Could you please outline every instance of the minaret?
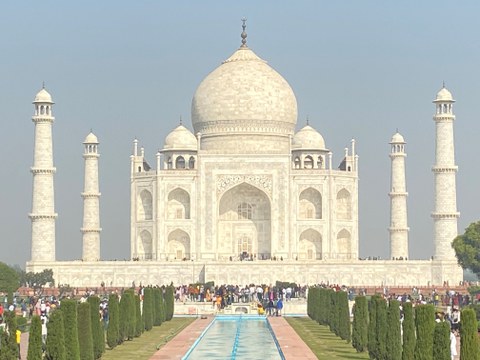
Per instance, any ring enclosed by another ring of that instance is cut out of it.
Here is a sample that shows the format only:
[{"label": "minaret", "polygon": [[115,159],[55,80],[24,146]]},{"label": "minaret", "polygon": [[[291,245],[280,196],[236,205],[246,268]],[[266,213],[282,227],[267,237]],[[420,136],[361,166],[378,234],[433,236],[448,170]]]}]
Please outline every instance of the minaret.
[{"label": "minaret", "polygon": [[98,148],[99,143],[97,138],[91,131],[84,140],[84,152],[83,157],[85,160],[85,169],[84,192],[81,194],[84,202],[84,207],[83,226],[81,229],[83,236],[83,254],[82,259],[85,261],[96,261],[100,260],[100,233],[99,198],[100,197],[98,175],[98,161],[99,157]]},{"label": "minaret", "polygon": [[391,147],[390,157],[391,159],[391,190],[389,194],[390,198],[390,205],[391,211],[389,232],[390,232],[390,249],[391,258],[397,260],[401,259],[408,260],[408,233],[409,229],[407,225],[407,198],[405,172],[405,160],[406,156],[405,149],[405,142],[403,136],[397,131],[393,136],[390,143]]},{"label": "minaret", "polygon": [[53,103],[51,95],[43,87],[36,95],[33,103],[35,107],[32,119],[35,125],[34,163],[31,169],[33,176],[32,210],[29,216],[32,226],[31,262],[55,261],[55,220],[57,216],[54,209],[54,174],[56,170],[53,163],[52,127],[54,120],[52,113],[52,107]]},{"label": "minaret", "polygon": [[434,220],[434,243],[435,247],[434,260],[455,260],[455,252],[451,245],[452,242],[457,235],[457,222],[459,215],[456,205],[456,173],[459,168],[455,165],[454,150],[454,146],[453,123],[455,119],[453,112],[453,106],[454,100],[451,93],[444,87],[437,93],[436,98],[433,102],[436,106],[436,112],[433,118],[436,125],[436,137],[435,164],[432,169],[435,181],[435,207],[432,217]]}]

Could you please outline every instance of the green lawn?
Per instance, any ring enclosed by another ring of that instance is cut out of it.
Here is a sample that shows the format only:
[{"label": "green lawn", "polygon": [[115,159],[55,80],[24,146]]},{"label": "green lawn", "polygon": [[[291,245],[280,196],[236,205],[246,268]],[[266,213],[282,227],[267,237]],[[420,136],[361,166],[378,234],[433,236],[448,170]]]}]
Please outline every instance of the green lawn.
[{"label": "green lawn", "polygon": [[157,350],[157,346],[160,348],[173,338],[177,334],[196,319],[192,317],[186,318],[178,318],[174,317],[171,321],[164,322],[161,326],[152,328],[152,330],[143,333],[139,338],[135,338],[131,341],[127,341],[111,350],[107,349],[104,355],[101,359],[104,360],[137,360],[149,359]]},{"label": "green lawn", "polygon": [[369,359],[368,353],[357,353],[350,343],[346,343],[330,331],[328,327],[320,325],[314,321],[307,317],[285,317],[287,321],[319,359]]}]

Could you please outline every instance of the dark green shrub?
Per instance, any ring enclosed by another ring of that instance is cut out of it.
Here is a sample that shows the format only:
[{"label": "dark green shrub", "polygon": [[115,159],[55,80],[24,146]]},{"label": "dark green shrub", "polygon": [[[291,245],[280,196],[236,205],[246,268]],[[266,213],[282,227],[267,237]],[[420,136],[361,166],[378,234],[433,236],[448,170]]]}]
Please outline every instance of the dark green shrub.
[{"label": "dark green shrub", "polygon": [[71,360],[80,360],[80,353],[78,337],[77,310],[77,304],[75,300],[63,300],[61,303],[61,308],[63,313],[64,325],[65,348],[66,354],[66,359]]},{"label": "dark green shrub", "polygon": [[348,302],[348,294],[344,291],[338,291],[337,294],[338,321],[338,334],[344,341],[351,342],[351,331],[350,316],[350,312]]},{"label": "dark green shrub", "polygon": [[100,299],[96,296],[91,296],[87,299],[90,306],[91,324],[92,331],[93,347],[94,359],[100,359],[102,355],[105,351],[105,338],[104,329],[102,325],[100,313]]},{"label": "dark green shrub", "polygon": [[165,315],[165,319],[166,321],[170,321],[173,317],[174,311],[174,287],[172,283],[171,285],[167,286],[165,290],[164,300],[165,302],[165,310],[166,308]]},{"label": "dark green shrub", "polygon": [[93,342],[92,333],[91,315],[90,308],[90,304],[86,302],[78,305],[77,309],[78,329],[78,337],[80,353],[80,360],[94,360]]},{"label": "dark green shrub", "polygon": [[352,345],[356,350],[358,352],[362,352],[366,351],[368,343],[368,307],[367,300],[365,296],[356,296],[355,299],[355,304],[353,309],[353,313],[354,319],[353,318],[352,341]]},{"label": "dark green shrub", "polygon": [[136,325],[136,329],[135,336],[138,337],[142,334],[145,328],[144,322],[143,319],[141,312],[141,307],[140,296],[136,295],[135,296],[135,305]]},{"label": "dark green shrub", "polygon": [[144,294],[143,307],[145,322],[145,330],[149,331],[150,330],[152,329],[153,325],[153,297],[152,288],[148,287],[144,289]]},{"label": "dark green shrub", "polygon": [[439,322],[435,324],[434,334],[433,351],[433,359],[438,360],[451,360],[450,349],[450,325],[446,322]]},{"label": "dark green shrub", "polygon": [[28,349],[27,360],[42,360],[42,325],[40,317],[36,315],[31,318],[31,324],[29,334]]},{"label": "dark green shrub", "polygon": [[130,340],[134,338],[135,337],[136,327],[135,303],[134,295],[134,290],[127,290],[124,295],[126,295],[126,305],[127,311],[126,315],[127,329],[127,339]]},{"label": "dark green shrub", "polygon": [[370,359],[376,359],[377,357],[377,299],[377,294],[371,297],[369,304],[369,314],[368,337],[368,350]]},{"label": "dark green shrub", "polygon": [[6,323],[6,328],[9,330],[3,332],[2,335],[0,351],[0,360],[7,360],[14,359],[18,358],[18,346],[16,342],[16,333],[17,329],[16,318],[15,313],[10,311],[5,311],[3,316]]},{"label": "dark green shrub", "polygon": [[377,359],[386,359],[386,344],[387,322],[387,305],[386,301],[382,298],[379,297],[376,299],[377,303],[376,309],[377,313],[376,318],[377,324],[376,331],[377,331],[376,335],[377,343]]},{"label": "dark green shrub", "polygon": [[415,326],[413,310],[412,303],[407,302],[402,305],[404,319],[402,324],[403,330],[403,343],[402,360],[414,360],[414,354],[416,341],[415,332]]},{"label": "dark green shrub", "polygon": [[154,288],[153,289],[153,293],[154,307],[153,305],[154,313],[154,320],[153,325],[156,326],[160,326],[162,322],[162,311],[161,306],[162,308],[162,299],[161,299],[163,296],[160,288],[156,287]]},{"label": "dark green shrub", "polygon": [[386,360],[402,360],[402,347],[400,315],[399,301],[395,300],[390,300],[388,308],[387,317],[386,349]]},{"label": "dark green shrub", "polygon": [[64,324],[63,313],[61,309],[56,309],[50,313],[49,320],[47,324],[47,334],[48,334],[46,342],[46,359],[51,360],[66,360],[65,340],[64,333]]},{"label": "dark green shrub", "polygon": [[462,310],[460,319],[461,319],[460,346],[460,359],[474,360],[478,360],[480,358],[479,353],[479,344],[477,330],[477,324],[476,315],[474,309],[467,308]]},{"label": "dark green shrub", "polygon": [[109,319],[107,331],[107,344],[111,350],[119,344],[119,307],[118,296],[115,294],[111,294],[109,297],[108,303]]},{"label": "dark green shrub", "polygon": [[415,314],[416,336],[417,336],[416,343],[414,358],[416,360],[433,360],[433,338],[435,323],[435,309],[433,305],[418,305],[415,309]]}]

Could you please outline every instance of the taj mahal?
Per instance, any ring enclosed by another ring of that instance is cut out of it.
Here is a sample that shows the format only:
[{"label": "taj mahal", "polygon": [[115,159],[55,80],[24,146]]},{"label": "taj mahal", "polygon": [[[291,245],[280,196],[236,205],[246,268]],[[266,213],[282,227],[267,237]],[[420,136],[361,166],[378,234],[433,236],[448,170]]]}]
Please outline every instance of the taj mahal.
[{"label": "taj mahal", "polygon": [[406,142],[400,133],[395,133],[390,140],[391,175],[390,208],[390,260],[359,260],[359,216],[358,199],[359,159],[353,138],[337,164],[322,135],[308,123],[297,130],[297,99],[288,82],[248,46],[244,22],[241,47],[204,78],[194,93],[191,108],[192,131],[181,123],[168,134],[155,155],[155,164],[149,164],[144,149],[134,139],[130,165],[131,203],[130,232],[130,261],[103,261],[100,255],[100,237],[99,140],[91,131],[84,140],[85,175],[82,196],[84,205],[82,233],[83,246],[82,261],[58,261],[55,256],[55,237],[54,174],[52,127],[54,122],[52,96],[43,87],[35,97],[33,121],[35,128],[34,160],[31,172],[33,176],[31,260],[27,264],[27,272],[52,268],[56,282],[73,286],[98,286],[102,283],[115,286],[129,286],[133,284],[182,284],[210,281],[220,284],[270,284],[277,280],[308,284],[326,282],[358,286],[386,285],[391,286],[458,284],[463,278],[463,273],[457,262],[451,243],[457,234],[456,175],[453,128],[455,117],[453,95],[443,86],[433,101],[436,148],[433,175],[435,198],[432,212],[435,253],[431,259],[410,260],[407,213]]}]

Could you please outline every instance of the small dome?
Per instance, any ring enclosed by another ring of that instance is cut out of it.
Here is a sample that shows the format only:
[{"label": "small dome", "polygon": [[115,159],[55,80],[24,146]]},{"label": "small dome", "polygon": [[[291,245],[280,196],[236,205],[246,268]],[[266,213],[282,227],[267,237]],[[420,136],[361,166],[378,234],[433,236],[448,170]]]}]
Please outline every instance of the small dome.
[{"label": "small dome", "polygon": [[98,138],[92,133],[94,132],[90,132],[87,136],[84,141],[84,144],[98,144]]},{"label": "small dome", "polygon": [[398,132],[397,132],[392,136],[390,144],[396,143],[405,144],[405,141],[403,136]]},{"label": "small dome", "polygon": [[53,104],[52,98],[51,96],[45,88],[42,88],[36,95],[33,103],[49,103]]},{"label": "small dome", "polygon": [[164,150],[197,150],[197,140],[190,130],[189,130],[182,125],[179,126],[169,133],[165,139]]},{"label": "small dome", "polygon": [[297,132],[293,138],[293,146],[292,144],[293,149],[326,150],[325,142],[321,134],[313,128],[311,126],[307,125]]},{"label": "small dome", "polygon": [[449,102],[453,102],[454,100],[450,91],[444,87],[437,93],[435,101],[433,102],[441,102],[445,101]]}]

